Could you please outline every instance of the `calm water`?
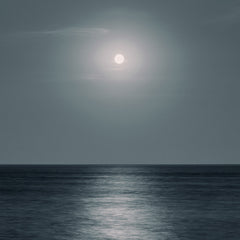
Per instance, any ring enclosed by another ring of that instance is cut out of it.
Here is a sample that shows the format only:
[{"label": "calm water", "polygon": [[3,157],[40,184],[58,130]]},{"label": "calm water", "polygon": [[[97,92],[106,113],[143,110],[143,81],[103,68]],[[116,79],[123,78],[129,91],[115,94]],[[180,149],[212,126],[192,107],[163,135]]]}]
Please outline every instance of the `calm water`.
[{"label": "calm water", "polygon": [[236,166],[127,166],[0,166],[0,239],[7,240],[11,239],[18,240],[75,240],[80,239],[85,240],[112,239],[174,240],[178,239],[201,240],[240,240],[240,167]]}]

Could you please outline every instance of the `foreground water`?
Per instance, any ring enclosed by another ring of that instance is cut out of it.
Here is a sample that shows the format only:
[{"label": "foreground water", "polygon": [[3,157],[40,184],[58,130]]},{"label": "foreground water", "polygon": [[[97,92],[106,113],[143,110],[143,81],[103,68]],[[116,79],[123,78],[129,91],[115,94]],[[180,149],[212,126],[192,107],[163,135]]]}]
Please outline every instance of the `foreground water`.
[{"label": "foreground water", "polygon": [[113,239],[120,240],[124,239],[165,240],[187,239],[192,240],[240,240],[240,167],[236,166],[94,166],[0,166],[0,239],[28,240],[94,240],[103,239],[109,240]]}]

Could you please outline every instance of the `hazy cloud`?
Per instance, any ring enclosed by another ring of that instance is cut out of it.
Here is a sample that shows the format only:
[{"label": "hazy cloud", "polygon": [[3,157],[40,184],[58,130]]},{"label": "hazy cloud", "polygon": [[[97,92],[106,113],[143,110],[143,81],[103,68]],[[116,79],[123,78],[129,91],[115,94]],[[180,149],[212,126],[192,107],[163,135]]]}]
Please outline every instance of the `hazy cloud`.
[{"label": "hazy cloud", "polygon": [[8,34],[8,36],[18,36],[22,37],[41,36],[67,36],[65,37],[72,36],[84,37],[95,36],[104,35],[108,34],[110,30],[105,28],[84,28],[72,27],[68,27],[70,28],[54,29],[49,30],[29,31],[22,31],[14,33]]},{"label": "hazy cloud", "polygon": [[108,29],[102,28],[82,28],[73,27],[69,28],[59,29],[54,30],[40,31],[32,32],[32,34],[38,34],[51,35],[55,35],[72,36],[81,36],[98,35],[104,35],[108,33],[109,31]]}]

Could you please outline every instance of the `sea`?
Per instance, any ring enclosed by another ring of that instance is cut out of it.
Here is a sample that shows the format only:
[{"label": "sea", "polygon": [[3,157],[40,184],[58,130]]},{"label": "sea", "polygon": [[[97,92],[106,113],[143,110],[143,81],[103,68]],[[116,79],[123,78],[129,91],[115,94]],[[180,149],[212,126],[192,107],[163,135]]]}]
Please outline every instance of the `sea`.
[{"label": "sea", "polygon": [[119,240],[230,240],[240,240],[240,166],[234,165],[0,165],[0,240]]}]

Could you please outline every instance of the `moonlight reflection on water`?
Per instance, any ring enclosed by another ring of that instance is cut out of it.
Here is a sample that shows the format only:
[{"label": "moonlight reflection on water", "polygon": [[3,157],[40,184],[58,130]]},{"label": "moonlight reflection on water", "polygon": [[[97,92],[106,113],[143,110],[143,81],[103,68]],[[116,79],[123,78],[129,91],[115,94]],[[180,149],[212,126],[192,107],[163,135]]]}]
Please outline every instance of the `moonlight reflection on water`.
[{"label": "moonlight reflection on water", "polygon": [[171,229],[171,225],[167,221],[167,210],[160,198],[154,200],[149,191],[151,183],[142,177],[134,174],[134,172],[127,174],[118,169],[118,173],[99,177],[95,179],[88,192],[96,193],[98,194],[91,194],[85,201],[86,216],[94,223],[90,225],[84,230],[87,238],[91,236],[96,237],[92,239],[115,239],[119,240],[126,239],[175,239]]}]

